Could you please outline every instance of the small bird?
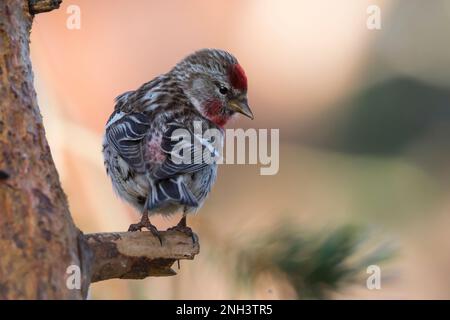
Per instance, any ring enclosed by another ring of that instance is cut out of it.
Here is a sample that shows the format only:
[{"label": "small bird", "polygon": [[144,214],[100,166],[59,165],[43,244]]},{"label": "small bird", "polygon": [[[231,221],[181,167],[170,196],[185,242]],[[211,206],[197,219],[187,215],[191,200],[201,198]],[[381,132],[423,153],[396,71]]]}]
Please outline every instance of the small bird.
[{"label": "small bird", "polygon": [[[235,114],[239,113],[253,119],[253,115],[247,101],[247,78],[244,70],[233,55],[225,51],[217,49],[204,49],[193,53],[179,62],[167,73],[163,74],[144,84],[134,91],[125,92],[117,97],[114,111],[107,121],[103,145],[103,153],[106,170],[118,195],[143,213],[140,222],[130,225],[129,231],[137,231],[146,228],[161,240],[158,230],[149,220],[149,216],[156,214],[169,215],[181,210],[183,215],[176,227],[171,228],[194,235],[186,223],[186,214],[196,211],[202,206],[216,179],[217,169],[217,161],[204,161],[197,156],[207,150],[213,154],[220,153],[223,142],[223,127]],[[193,134],[191,140],[184,139],[183,151],[194,159],[193,163],[186,163],[174,160],[172,156],[179,142],[175,133],[180,129]],[[195,123],[200,123],[201,133],[214,128],[220,132],[220,142],[198,138],[195,133]]]}]

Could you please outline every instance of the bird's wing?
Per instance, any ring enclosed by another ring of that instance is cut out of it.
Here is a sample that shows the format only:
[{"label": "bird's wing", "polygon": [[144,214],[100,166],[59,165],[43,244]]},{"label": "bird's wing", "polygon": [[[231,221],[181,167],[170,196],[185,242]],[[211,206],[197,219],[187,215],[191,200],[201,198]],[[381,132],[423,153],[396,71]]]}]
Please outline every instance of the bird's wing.
[{"label": "bird's wing", "polygon": [[143,152],[143,140],[147,133],[150,127],[147,116],[141,113],[127,113],[117,110],[111,116],[106,126],[106,139],[116,150],[123,159],[134,169],[139,172],[145,172],[145,166]]},{"label": "bird's wing", "polygon": [[[165,179],[177,176],[181,174],[192,173],[200,170],[216,162],[220,154],[221,141],[215,136],[204,136],[204,128],[197,130],[191,124],[174,121],[168,124],[163,137],[161,146],[163,151],[167,154],[167,158],[157,170],[152,174],[155,179]],[[197,121],[201,126],[201,122]]]}]

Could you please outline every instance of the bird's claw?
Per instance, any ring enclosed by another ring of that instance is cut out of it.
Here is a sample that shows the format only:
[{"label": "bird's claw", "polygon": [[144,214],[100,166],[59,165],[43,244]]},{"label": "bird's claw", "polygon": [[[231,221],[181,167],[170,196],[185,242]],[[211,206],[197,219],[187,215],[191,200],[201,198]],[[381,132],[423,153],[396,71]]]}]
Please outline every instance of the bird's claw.
[{"label": "bird's claw", "polygon": [[144,226],[140,223],[136,223],[138,224],[131,224],[128,229],[128,232],[132,232],[141,231],[141,230]]},{"label": "bird's claw", "polygon": [[191,237],[191,238],[193,242],[193,246],[195,246],[197,244],[198,240],[196,235],[195,235],[190,227],[179,225],[167,229],[167,231],[172,231],[174,231],[173,230],[181,232]]},{"label": "bird's claw", "polygon": [[156,237],[157,237],[159,241],[161,246],[163,245],[162,240],[160,233],[155,226],[151,225],[147,227],[152,234]]},{"label": "bird's claw", "polygon": [[130,225],[128,231],[131,232],[141,231],[142,228],[145,228],[149,230],[152,234],[153,235],[158,238],[159,242],[160,242],[161,246],[163,245],[162,240],[160,233],[156,227],[152,224],[151,223],[147,223],[139,222],[140,223],[132,224]]}]

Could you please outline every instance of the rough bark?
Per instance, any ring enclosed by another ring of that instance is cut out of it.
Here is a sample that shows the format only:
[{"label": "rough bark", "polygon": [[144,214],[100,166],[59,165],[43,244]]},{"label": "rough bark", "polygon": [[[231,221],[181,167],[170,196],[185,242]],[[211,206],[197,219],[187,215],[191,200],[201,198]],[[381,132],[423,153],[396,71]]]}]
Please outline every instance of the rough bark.
[{"label": "rough bark", "polygon": [[[188,237],[171,233],[164,235],[165,245],[156,244],[147,233],[126,234],[101,234],[85,236],[76,228],[70,214],[66,197],[62,189],[46,138],[33,84],[33,75],[29,55],[29,36],[34,14],[58,8],[61,0],[0,0],[0,299],[81,299],[85,297],[91,280],[96,281],[113,278],[140,278],[152,275],[174,274],[170,267],[176,259],[191,259],[198,251],[198,245],[188,247]],[[69,275],[65,272],[70,265],[80,266],[82,274],[82,290],[67,289],[66,281]]]},{"label": "rough bark", "polygon": [[60,4],[61,4],[62,0],[29,0],[29,12],[33,14],[36,14],[50,11],[59,8]]},{"label": "rough bark", "polygon": [[33,77],[29,55],[29,36],[32,23],[32,18],[26,1],[10,0],[1,0],[0,5],[0,169],[3,176],[0,186],[0,298],[5,299],[20,298],[24,299],[81,298],[81,293],[76,290],[68,290],[65,286],[66,268],[72,264],[80,264],[78,249],[78,231],[75,227],[68,210],[67,200],[61,188],[58,177],[45,136],[42,120],[36,100],[36,95],[33,85]]}]

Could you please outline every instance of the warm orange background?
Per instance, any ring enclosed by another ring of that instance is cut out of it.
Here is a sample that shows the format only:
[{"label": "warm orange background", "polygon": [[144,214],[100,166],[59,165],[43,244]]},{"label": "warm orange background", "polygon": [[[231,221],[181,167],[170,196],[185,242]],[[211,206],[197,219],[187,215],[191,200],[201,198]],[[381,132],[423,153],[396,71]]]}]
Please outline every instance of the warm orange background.
[{"label": "warm orange background", "polygon": [[[448,231],[450,209],[448,175],[433,172],[411,160],[412,155],[427,155],[434,150],[440,158],[447,150],[435,150],[427,132],[410,143],[406,149],[395,155],[356,154],[302,142],[305,136],[318,135],[331,128],[334,120],[325,124],[317,120],[325,115],[344,113],[342,102],[376,84],[398,76],[407,76],[434,87],[448,87],[450,83],[450,46],[448,42],[450,4],[444,0],[429,2],[417,0],[404,1],[258,0],[233,1],[179,0],[163,1],[141,0],[65,0],[59,10],[37,16],[33,27],[31,46],[36,86],[51,148],[77,225],[85,232],[120,231],[138,219],[138,215],[114,195],[103,166],[101,143],[104,125],[113,108],[113,99],[122,92],[133,89],[157,75],[166,72],[182,57],[195,50],[206,47],[222,48],[232,52],[244,67],[249,79],[249,98],[256,120],[240,119],[231,125],[235,127],[280,128],[280,172],[274,176],[260,176],[258,166],[221,166],[217,183],[205,207],[189,222],[201,238],[202,252],[194,261],[183,262],[178,275],[171,278],[155,278],[138,281],[117,280],[94,284],[90,290],[93,299],[164,298],[295,298],[287,286],[267,279],[251,290],[238,290],[231,285],[226,263],[212,254],[220,246],[228,246],[242,236],[266,231],[282,217],[289,216],[303,228],[311,229],[351,222],[372,226],[385,237],[392,238],[399,245],[400,253],[393,263],[394,276],[378,291],[368,291],[363,281],[335,294],[335,298],[450,298],[450,238]],[[370,31],[366,26],[368,4],[378,4],[382,11],[382,30]],[[72,3],[81,8],[81,30],[66,29],[67,8]],[[161,229],[176,223],[176,219],[154,221]],[[448,172],[450,163],[439,161],[442,172]]]}]

